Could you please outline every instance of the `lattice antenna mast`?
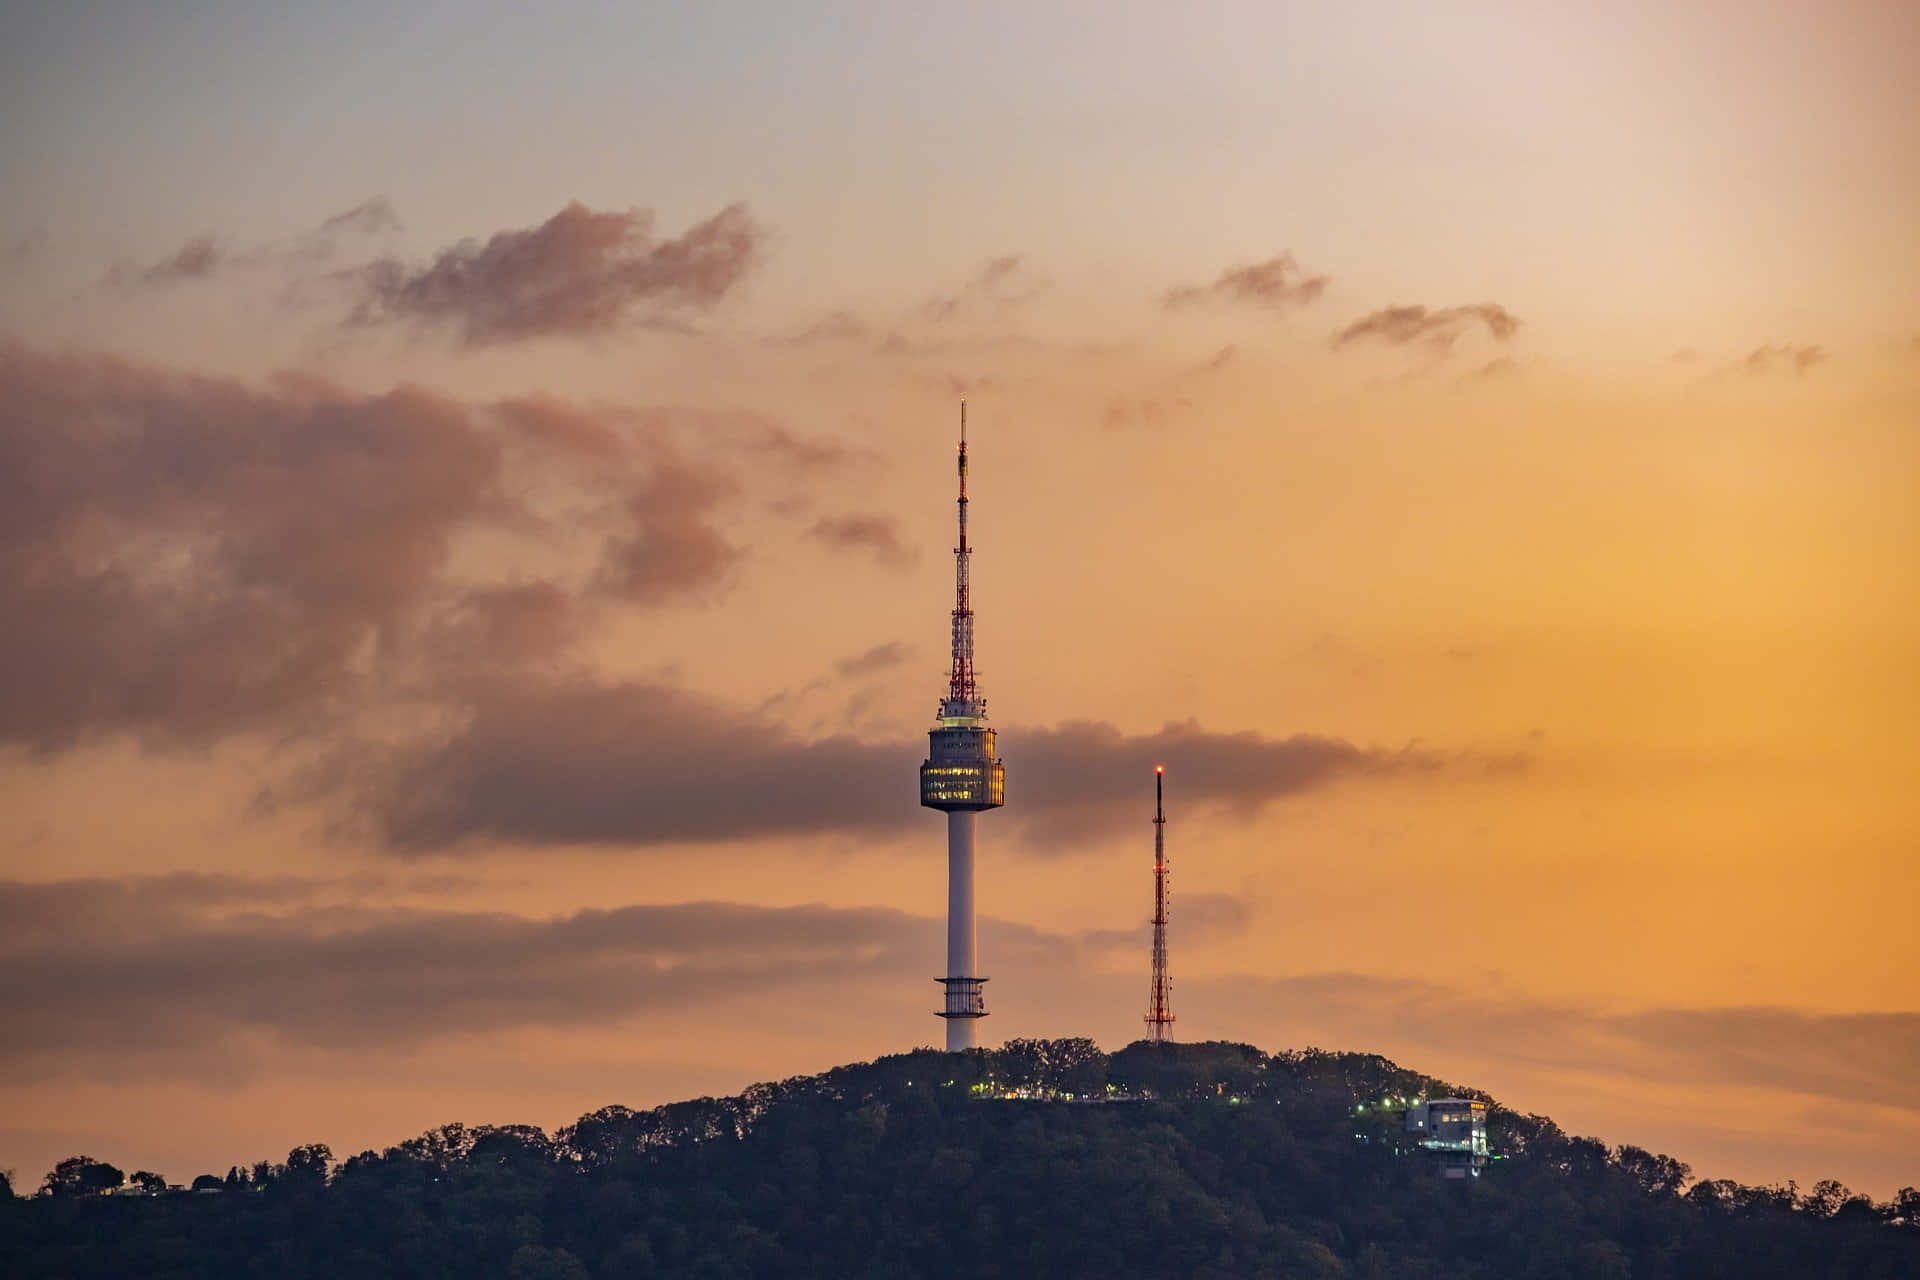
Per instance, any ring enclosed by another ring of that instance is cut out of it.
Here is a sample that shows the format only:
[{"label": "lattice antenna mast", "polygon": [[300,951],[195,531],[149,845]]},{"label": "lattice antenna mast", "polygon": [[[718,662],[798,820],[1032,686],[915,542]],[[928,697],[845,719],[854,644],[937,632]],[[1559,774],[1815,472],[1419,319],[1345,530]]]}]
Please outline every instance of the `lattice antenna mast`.
[{"label": "lattice antenna mast", "polygon": [[975,704],[979,702],[974,667],[973,613],[970,601],[970,550],[967,538],[968,497],[967,492],[968,467],[966,437],[966,404],[963,399],[960,408],[960,440],[958,450],[958,540],[955,550],[956,559],[955,604],[952,615],[952,659],[948,704]]},{"label": "lattice antenna mast", "polygon": [[1152,967],[1149,1008],[1144,1020],[1148,1026],[1150,1040],[1155,1043],[1168,1043],[1174,1018],[1171,1008],[1171,979],[1168,971],[1167,934],[1169,899],[1169,871],[1165,853],[1165,817],[1163,803],[1164,766],[1156,766],[1156,792],[1154,885],[1155,911],[1153,918]]}]

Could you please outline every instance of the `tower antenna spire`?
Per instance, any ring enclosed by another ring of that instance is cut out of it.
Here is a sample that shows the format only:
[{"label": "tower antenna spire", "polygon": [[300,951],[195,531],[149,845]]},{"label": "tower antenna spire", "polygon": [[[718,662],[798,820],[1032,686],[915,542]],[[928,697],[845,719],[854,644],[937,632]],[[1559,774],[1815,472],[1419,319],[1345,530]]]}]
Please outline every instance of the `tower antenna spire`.
[{"label": "tower antenna spire", "polygon": [[1164,766],[1155,765],[1156,788],[1154,884],[1155,911],[1153,919],[1152,962],[1149,1008],[1145,1020],[1152,1043],[1168,1043],[1175,1018],[1171,1008],[1171,979],[1168,971],[1167,934],[1169,899],[1169,871],[1165,854],[1165,817],[1163,803]]},{"label": "tower antenna spire", "polygon": [[952,642],[949,703],[972,703],[978,700],[974,666],[973,617],[970,600],[970,548],[968,542],[968,461],[966,437],[966,401],[960,403],[960,437],[958,449],[958,483],[955,605],[952,614]]}]

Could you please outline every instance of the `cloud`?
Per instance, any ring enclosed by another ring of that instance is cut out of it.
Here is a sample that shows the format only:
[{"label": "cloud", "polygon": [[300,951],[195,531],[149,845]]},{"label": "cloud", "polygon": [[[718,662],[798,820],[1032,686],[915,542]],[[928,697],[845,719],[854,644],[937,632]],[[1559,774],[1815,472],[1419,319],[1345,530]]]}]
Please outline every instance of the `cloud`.
[{"label": "cloud", "polygon": [[1829,353],[1820,345],[1763,345],[1754,349],[1740,363],[1746,374],[1755,376],[1777,371],[1785,371],[1802,377],[1808,370],[1830,358]]},{"label": "cloud", "polygon": [[107,273],[107,283],[120,288],[157,287],[211,277],[226,260],[226,255],[210,234],[191,239],[170,257],[143,269],[126,263],[117,264]]},{"label": "cloud", "polygon": [[0,349],[0,615],[0,737],[48,751],[95,730],[130,729],[179,739],[203,740],[345,695],[362,681],[362,659],[395,643],[399,623],[441,570],[456,526],[479,517],[499,475],[500,448],[463,406],[414,387],[366,397],[305,378],[258,391],[230,381],[186,376],[103,357],[47,356],[5,346]]},{"label": "cloud", "polygon": [[1102,411],[1101,425],[1108,430],[1144,429],[1160,430],[1172,425],[1195,406],[1195,398],[1187,389],[1197,390],[1240,359],[1238,346],[1229,344],[1220,348],[1208,359],[1181,369],[1171,377],[1161,379],[1158,386],[1138,393],[1115,396],[1107,401]]},{"label": "cloud", "polygon": [[1102,411],[1102,426],[1109,430],[1124,430],[1138,427],[1147,430],[1160,430],[1169,426],[1180,412],[1192,407],[1193,402],[1190,397],[1178,396],[1168,400],[1150,396],[1127,399],[1115,399],[1108,402]]},{"label": "cloud", "polygon": [[541,448],[586,456],[602,464],[616,463],[627,454],[628,443],[619,428],[604,415],[591,412],[562,397],[543,394],[504,398],[496,407],[500,417],[513,430]]},{"label": "cloud", "polygon": [[[827,980],[855,1007],[921,988],[943,932],[942,920],[878,907],[771,907],[716,901],[626,905],[551,916],[375,905],[391,884],[282,877],[173,876],[31,884],[0,880],[0,971],[30,978],[0,983],[0,1061],[14,1078],[54,1074],[70,1080],[148,1075],[155,1061],[200,1070],[260,1036],[310,1052],[350,1044],[360,1056],[464,1034],[502,1034],[519,1028],[609,1025],[641,1014],[683,1025],[738,1018],[758,1000],[784,1001]],[[1809,1098],[1920,1112],[1907,1081],[1920,1049],[1920,1012],[1846,1013],[1775,1007],[1651,1007],[1617,1013],[1475,987],[1344,971],[1274,976],[1210,973],[1181,981],[1176,1006],[1184,1021],[1280,1049],[1295,1032],[1343,1049],[1382,1048],[1401,1058],[1439,1050],[1458,1060],[1463,1027],[1488,1061],[1619,1079],[1783,1091]],[[1144,944],[1145,924],[1060,934],[988,916],[981,931],[1001,989],[1019,991],[1030,1016],[1071,1020],[1060,1032],[1134,1024],[1137,971],[1111,972],[1110,955]],[[1174,903],[1176,936],[1242,936],[1255,922],[1240,898],[1193,894]]]},{"label": "cloud", "polygon": [[854,313],[844,310],[837,310],[822,317],[803,329],[788,336],[768,340],[777,345],[801,347],[832,343],[872,342],[877,335],[871,326]]},{"label": "cloud", "polygon": [[[911,646],[896,641],[884,643],[835,662],[830,671],[819,674],[797,689],[783,690],[764,699],[754,710],[753,715],[760,718],[782,708],[790,709],[810,696],[848,682],[861,680],[901,666],[913,652]],[[837,716],[842,724],[854,724],[877,696],[870,685],[856,692],[845,710]]]},{"label": "cloud", "polygon": [[[282,735],[335,729],[427,664],[458,668],[562,656],[584,627],[583,602],[654,606],[714,590],[743,553],[723,534],[717,517],[755,459],[775,462],[788,477],[851,459],[838,445],[800,438],[758,416],[578,406],[555,397],[522,397],[471,406],[414,386],[365,395],[311,377],[283,376],[262,388],[99,356],[48,354],[0,343],[0,617],[0,741],[47,753],[123,730],[151,745],[193,744],[260,729]],[[463,577],[456,549],[484,535],[495,553],[517,540],[572,567],[500,582]]]},{"label": "cloud", "polygon": [[782,427],[769,423],[757,423],[752,430],[739,430],[729,442],[740,450],[764,455],[789,474],[793,469],[808,470],[836,467],[855,462],[871,464],[879,460],[877,454],[867,449],[851,447],[836,439],[798,436]]},{"label": "cloud", "polygon": [[665,685],[581,680],[551,683],[507,681],[474,692],[469,721],[447,739],[415,743],[384,755],[351,749],[311,783],[322,792],[341,791],[354,812],[369,816],[389,848],[424,853],[477,840],[554,844],[655,844],[720,841],[889,827],[915,816],[899,799],[913,788],[916,743],[863,743],[841,735],[811,742],[758,717]]},{"label": "cloud", "polygon": [[0,250],[0,277],[15,278],[28,274],[35,262],[46,254],[52,242],[50,234],[44,225],[38,224]]},{"label": "cloud", "polygon": [[1173,287],[1161,295],[1161,306],[1171,310],[1206,303],[1228,302],[1280,310],[1313,302],[1321,296],[1329,282],[1328,276],[1307,276],[1289,251],[1259,263],[1236,265],[1225,270],[1209,285]]},{"label": "cloud", "polygon": [[795,333],[766,339],[770,345],[786,347],[863,344],[871,347],[873,353],[884,358],[968,351],[1022,349],[1034,345],[1033,340],[1017,335],[924,338],[907,332],[979,315],[1001,315],[1033,299],[1050,287],[1050,281],[1026,266],[1020,254],[993,258],[973,273],[956,291],[930,298],[892,327],[878,325],[847,309],[831,311]]},{"label": "cloud", "polygon": [[1494,340],[1505,341],[1513,336],[1522,322],[1499,304],[1489,302],[1433,309],[1420,305],[1391,306],[1371,313],[1351,323],[1334,336],[1332,344],[1336,349],[1364,339],[1378,339],[1394,345],[1424,342],[1442,354],[1450,350],[1457,340],[1478,322]]},{"label": "cloud", "polygon": [[236,268],[246,270],[277,269],[298,274],[336,256],[343,237],[370,237],[401,229],[400,221],[385,197],[376,196],[346,211],[326,218],[316,229],[235,253],[223,248],[210,233],[190,240],[169,258],[144,268],[128,263],[118,263],[107,272],[106,284],[123,289],[162,287],[188,281],[204,280]]},{"label": "cloud", "polygon": [[1920,1103],[1903,1083],[1920,1057],[1920,1013],[1900,1012],[1825,1014],[1774,1007],[1660,1009],[1610,1017],[1603,1021],[1607,1029],[1633,1037],[1663,1070],[1708,1079],[1734,1079],[1819,1096],[1916,1109]]},{"label": "cloud", "polygon": [[1238,347],[1232,343],[1222,347],[1208,360],[1188,371],[1197,375],[1215,373],[1224,369],[1238,360]]},{"label": "cloud", "polygon": [[956,293],[932,298],[921,307],[921,318],[937,323],[949,321],[974,309],[984,307],[1002,310],[1020,305],[1036,297],[1048,287],[1049,281],[1025,266],[1021,255],[1007,255],[991,259],[975,272]]},{"label": "cloud", "polygon": [[716,505],[736,491],[734,483],[720,470],[675,457],[656,458],[648,477],[623,502],[626,530],[606,540],[593,585],[596,591],[638,604],[656,604],[672,597],[696,593],[718,583],[742,554],[710,521]]},{"label": "cloud", "polygon": [[[915,774],[926,747],[920,739],[867,741],[844,733],[810,740],[756,713],[658,683],[537,679],[505,674],[465,686],[468,717],[453,733],[386,749],[356,744],[305,780],[304,796],[332,800],[369,823],[385,846],[407,854],[491,843],[649,846],[909,829],[925,817],[915,804]],[[1079,848],[1132,822],[1139,780],[1164,761],[1185,805],[1250,819],[1270,802],[1350,780],[1426,775],[1445,769],[1448,758],[1420,747],[1383,751],[1307,734],[1277,740],[1252,733],[1218,733],[1189,722],[1134,736],[1104,723],[1076,722],[1049,729],[1013,727],[1002,732],[1014,805],[1004,817],[1037,850]]]},{"label": "cloud", "polygon": [[[1170,900],[1169,927],[1185,949],[1194,945],[1196,941],[1213,942],[1237,938],[1245,934],[1253,919],[1253,909],[1245,899],[1234,895],[1214,893],[1183,893]],[[1078,944],[1094,950],[1112,950],[1136,956],[1151,941],[1152,921],[1145,913],[1133,927],[1086,930],[1073,935]]]},{"label": "cloud", "polygon": [[222,873],[176,872],[162,875],[35,882],[0,880],[0,932],[11,945],[56,946],[64,939],[96,935],[131,940],[170,935],[180,930],[227,918],[252,919],[296,909],[310,912],[353,903],[364,916],[369,900],[390,901],[409,894],[441,895],[477,884],[471,877],[443,874],[397,876],[381,872],[362,872],[347,876],[246,876]]},{"label": "cloud", "polygon": [[527,664],[568,652],[581,637],[583,621],[576,597],[557,583],[540,580],[528,582],[474,585],[460,592],[451,605],[435,618],[422,646],[440,669],[486,668],[498,663]]},{"label": "cloud", "polygon": [[860,654],[841,660],[835,664],[835,672],[844,679],[869,675],[896,667],[905,662],[912,652],[910,646],[898,641],[890,641],[875,646]]},{"label": "cloud", "polygon": [[877,562],[895,568],[909,567],[917,558],[916,553],[902,542],[897,521],[894,517],[880,514],[861,513],[819,518],[805,535],[836,550],[870,552]]},{"label": "cloud", "polygon": [[360,271],[358,279],[364,294],[349,323],[366,326],[396,321],[449,329],[467,346],[482,346],[543,337],[582,337],[611,333],[645,309],[655,316],[677,309],[710,307],[731,294],[760,258],[765,234],[743,205],[732,205],[674,238],[657,239],[649,210],[594,212],[576,201],[537,227],[497,232],[484,243],[468,240],[440,252],[431,264],[417,269],[386,258]]},{"label": "cloud", "polygon": [[294,883],[256,893],[248,911],[223,911],[244,884],[208,884],[209,897],[198,904],[182,886],[168,886],[169,910],[129,929],[125,903],[153,881],[47,886],[0,882],[0,918],[58,918],[61,925],[0,940],[0,964],[33,980],[0,986],[0,1016],[9,1028],[0,1055],[12,1072],[114,1075],[125,1067],[100,1061],[112,1056],[192,1052],[214,1059],[239,1037],[264,1033],[281,1043],[318,1049],[349,1042],[363,1049],[409,1047],[457,1033],[604,1023],[642,1012],[659,1014],[760,991],[806,989],[822,981],[852,984],[917,969],[937,937],[938,923],[882,908],[765,907],[713,902],[628,906],[543,919],[489,912],[308,906]]},{"label": "cloud", "polygon": [[1437,982],[1350,973],[1313,973],[1281,978],[1192,979],[1183,985],[1187,1001],[1221,1017],[1240,1017],[1227,1009],[1248,1007],[1250,992],[1259,991],[1258,1006],[1313,1008],[1323,1036],[1342,1046],[1386,1045],[1399,1054],[1409,1045],[1457,1046],[1461,1027],[1472,1027],[1474,1040],[1502,1062],[1657,1081],[1686,1081],[1715,1087],[1775,1089],[1849,1102],[1920,1110],[1905,1082],[1920,1051],[1920,1012],[1837,1013],[1776,1007],[1658,1007],[1622,1012],[1555,1003],[1500,991],[1456,987]]},{"label": "cloud", "polygon": [[402,229],[402,223],[385,196],[375,196],[350,209],[326,218],[318,229],[320,236],[331,236],[343,233],[373,235]]},{"label": "cloud", "polygon": [[1252,732],[1211,732],[1195,721],[1170,723],[1155,733],[1130,735],[1105,722],[1074,721],[1051,728],[1022,728],[1006,732],[1000,749],[1014,760],[1009,767],[1009,796],[1018,786],[1022,809],[1009,815],[1038,843],[1080,842],[1135,820],[1140,779],[1149,778],[1155,765],[1166,764],[1168,787],[1186,807],[1222,809],[1248,819],[1275,801],[1347,780],[1424,774],[1439,771],[1448,762],[1438,753],[1415,746],[1394,750],[1360,747],[1340,739],[1304,734],[1277,739]]}]

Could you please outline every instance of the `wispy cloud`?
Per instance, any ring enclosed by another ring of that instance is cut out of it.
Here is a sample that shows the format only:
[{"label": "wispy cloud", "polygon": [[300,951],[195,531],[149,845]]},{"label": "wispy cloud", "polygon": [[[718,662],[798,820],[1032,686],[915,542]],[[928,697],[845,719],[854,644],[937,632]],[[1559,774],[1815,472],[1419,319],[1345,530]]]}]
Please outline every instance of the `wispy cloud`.
[{"label": "wispy cloud", "polygon": [[1284,252],[1262,262],[1229,267],[1206,286],[1175,286],[1161,295],[1160,304],[1167,309],[1177,309],[1204,303],[1226,302],[1280,310],[1313,302],[1320,297],[1330,282],[1326,275],[1307,275],[1290,252]]},{"label": "wispy cloud", "polygon": [[890,641],[875,646],[859,654],[835,663],[835,670],[842,678],[851,678],[868,675],[897,667],[906,661],[911,652],[910,646],[898,641]]},{"label": "wispy cloud", "polygon": [[329,237],[342,234],[374,235],[403,229],[401,221],[386,196],[375,196],[352,208],[324,219],[318,230],[319,235]]},{"label": "wispy cloud", "polygon": [[1433,309],[1420,305],[1391,306],[1371,313],[1351,323],[1334,335],[1332,345],[1337,349],[1363,340],[1378,340],[1394,345],[1423,343],[1444,355],[1464,334],[1475,327],[1483,327],[1488,335],[1498,341],[1510,340],[1522,322],[1499,304],[1489,302]]},{"label": "wispy cloud", "polygon": [[1029,301],[1048,288],[1049,281],[1024,264],[1023,255],[1007,255],[991,259],[973,274],[958,291],[930,299],[921,307],[921,318],[937,323],[951,320],[977,309],[1003,310]]},{"label": "wispy cloud", "polygon": [[681,457],[657,457],[643,478],[636,478],[620,504],[626,528],[606,540],[593,588],[634,603],[651,604],[714,586],[742,554],[711,521],[715,507],[737,490],[733,480],[718,468]]},{"label": "wispy cloud", "polygon": [[1826,361],[1831,357],[1824,347],[1812,344],[1804,345],[1781,344],[1758,346],[1742,359],[1740,366],[1745,373],[1755,376],[1773,372],[1788,372],[1797,377],[1803,376],[1814,367]]},{"label": "wispy cloud", "polygon": [[1196,374],[1209,374],[1219,372],[1235,362],[1238,358],[1238,347],[1232,343],[1222,347],[1209,359],[1193,367],[1189,372]]},{"label": "wispy cloud", "polygon": [[320,265],[336,258],[347,240],[372,238],[400,230],[402,226],[388,199],[377,195],[346,211],[325,218],[317,228],[259,246],[236,251],[223,246],[213,233],[192,238],[171,256],[145,267],[119,262],[106,273],[106,284],[123,289],[163,287],[190,281],[204,281],[237,270],[290,272],[297,282]]},{"label": "wispy cloud", "polygon": [[428,266],[414,267],[386,258],[355,273],[363,296],[350,321],[361,326],[398,322],[449,330],[467,346],[483,346],[543,337],[581,337],[610,333],[645,311],[658,315],[682,309],[712,307],[739,286],[759,259],[765,234],[743,205],[732,205],[674,238],[656,238],[652,213],[644,209],[597,212],[575,202],[535,228],[499,231],[483,242],[469,240],[441,251]]},{"label": "wispy cloud", "polygon": [[819,518],[809,529],[806,536],[837,550],[868,552],[880,563],[897,568],[909,567],[917,558],[916,553],[903,542],[897,521],[893,516],[871,513],[856,513]]},{"label": "wispy cloud", "polygon": [[1102,413],[1102,425],[1109,430],[1123,430],[1133,428],[1160,430],[1171,424],[1178,412],[1192,407],[1192,400],[1186,396],[1161,397],[1149,395],[1129,398],[1118,398],[1108,401]]},{"label": "wispy cloud", "polygon": [[0,249],[0,277],[17,277],[28,273],[37,260],[45,254],[52,243],[52,238],[45,225],[35,225],[28,231]]},{"label": "wispy cloud", "polygon": [[872,326],[851,311],[837,310],[825,315],[799,331],[780,337],[769,339],[774,345],[800,347],[836,343],[861,343],[874,341],[878,336]]},{"label": "wispy cloud", "polygon": [[107,284],[122,288],[164,286],[187,281],[203,280],[212,276],[228,258],[212,235],[203,235],[190,240],[170,257],[143,268],[127,263],[117,264],[107,272]]}]

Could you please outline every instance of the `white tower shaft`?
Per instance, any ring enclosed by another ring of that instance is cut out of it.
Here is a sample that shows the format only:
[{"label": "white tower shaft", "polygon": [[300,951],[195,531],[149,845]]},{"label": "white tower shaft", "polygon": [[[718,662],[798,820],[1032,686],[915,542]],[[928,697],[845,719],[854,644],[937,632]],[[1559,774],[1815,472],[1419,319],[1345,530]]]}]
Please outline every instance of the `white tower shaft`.
[{"label": "white tower shaft", "polygon": [[[948,836],[949,884],[946,988],[952,1005],[954,996],[980,999],[977,988],[977,939],[974,897],[974,844],[976,812],[955,810],[948,813]],[[951,1053],[976,1047],[976,1017],[952,1016],[946,1018],[946,1048]]]}]

